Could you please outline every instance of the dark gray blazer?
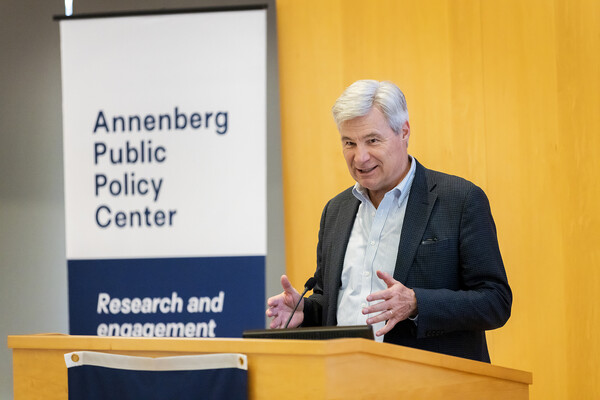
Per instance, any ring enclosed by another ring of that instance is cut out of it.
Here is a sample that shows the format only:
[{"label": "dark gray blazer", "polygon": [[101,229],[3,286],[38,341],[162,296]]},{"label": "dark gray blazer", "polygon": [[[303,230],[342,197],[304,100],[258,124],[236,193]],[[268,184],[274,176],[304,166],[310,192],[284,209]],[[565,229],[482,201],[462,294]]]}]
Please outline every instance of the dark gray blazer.
[{"label": "dark gray blazer", "polygon": [[[461,178],[426,169],[418,162],[408,201],[394,274],[394,278],[415,291],[418,308],[418,322],[406,320],[399,323],[384,336],[386,342],[482,361],[490,362],[484,331],[503,326],[510,316],[512,296],[499,249],[495,227],[487,197],[479,187]],[[322,214],[317,251],[316,285],[312,295],[305,301],[303,326],[336,325],[337,302],[345,253],[359,204],[349,188],[328,202]]]}]

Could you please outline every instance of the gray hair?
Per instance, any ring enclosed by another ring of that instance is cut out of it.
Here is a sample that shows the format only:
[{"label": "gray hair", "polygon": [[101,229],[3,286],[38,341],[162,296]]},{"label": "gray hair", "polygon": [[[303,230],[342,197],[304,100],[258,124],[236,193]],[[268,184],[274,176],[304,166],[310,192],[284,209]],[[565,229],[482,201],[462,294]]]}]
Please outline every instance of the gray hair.
[{"label": "gray hair", "polygon": [[336,101],[332,109],[333,117],[339,129],[341,124],[349,120],[366,115],[375,106],[382,112],[390,127],[394,132],[399,133],[404,123],[408,121],[408,112],[404,95],[400,89],[392,82],[388,81],[364,80],[359,80],[350,85],[341,95]]}]

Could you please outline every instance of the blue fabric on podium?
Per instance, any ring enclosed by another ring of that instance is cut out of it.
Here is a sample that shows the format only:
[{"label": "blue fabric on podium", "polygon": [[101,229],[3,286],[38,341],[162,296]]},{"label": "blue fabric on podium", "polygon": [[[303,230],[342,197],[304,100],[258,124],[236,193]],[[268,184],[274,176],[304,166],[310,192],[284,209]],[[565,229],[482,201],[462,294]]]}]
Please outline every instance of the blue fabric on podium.
[{"label": "blue fabric on podium", "polygon": [[189,370],[137,370],[114,368],[95,365],[79,365],[68,367],[68,380],[69,400],[106,400],[110,399],[129,400],[191,400],[206,399],[215,400],[220,399],[243,400],[247,399],[247,370],[238,368],[195,369]]}]

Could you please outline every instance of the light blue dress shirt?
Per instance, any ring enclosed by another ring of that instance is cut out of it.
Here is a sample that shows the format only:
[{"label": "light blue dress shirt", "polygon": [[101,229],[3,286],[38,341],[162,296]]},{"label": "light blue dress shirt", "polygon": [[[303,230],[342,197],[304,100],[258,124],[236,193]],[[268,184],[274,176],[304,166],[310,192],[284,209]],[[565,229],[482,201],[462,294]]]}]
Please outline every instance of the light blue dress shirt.
[{"label": "light blue dress shirt", "polygon": [[[393,276],[397,258],[400,239],[410,187],[414,178],[417,163],[409,155],[411,164],[408,174],[400,183],[385,195],[377,209],[369,198],[366,189],[357,183],[353,189],[354,196],[361,202],[359,206],[346,251],[341,279],[341,286],[338,297],[337,322],[339,326],[356,325],[365,325],[367,319],[380,313],[363,315],[361,310],[371,304],[365,299],[370,293],[386,289],[388,285],[375,274],[377,270],[385,271]],[[373,325],[374,333],[385,325],[385,321]],[[375,338],[379,341],[383,341],[383,336]]]}]

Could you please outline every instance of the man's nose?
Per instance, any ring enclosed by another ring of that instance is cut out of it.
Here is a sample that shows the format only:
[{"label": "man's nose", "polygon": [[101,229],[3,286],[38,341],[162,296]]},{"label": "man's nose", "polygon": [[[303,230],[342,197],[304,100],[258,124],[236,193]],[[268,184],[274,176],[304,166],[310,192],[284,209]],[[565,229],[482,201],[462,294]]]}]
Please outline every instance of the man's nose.
[{"label": "man's nose", "polygon": [[363,162],[367,161],[370,157],[368,150],[365,146],[361,145],[357,145],[354,158],[355,158],[355,162],[363,163]]}]

